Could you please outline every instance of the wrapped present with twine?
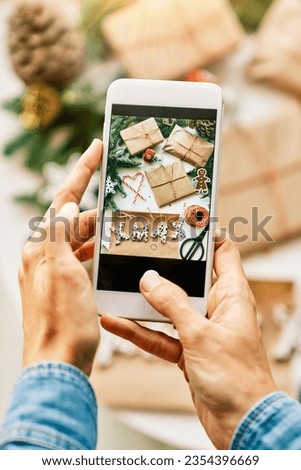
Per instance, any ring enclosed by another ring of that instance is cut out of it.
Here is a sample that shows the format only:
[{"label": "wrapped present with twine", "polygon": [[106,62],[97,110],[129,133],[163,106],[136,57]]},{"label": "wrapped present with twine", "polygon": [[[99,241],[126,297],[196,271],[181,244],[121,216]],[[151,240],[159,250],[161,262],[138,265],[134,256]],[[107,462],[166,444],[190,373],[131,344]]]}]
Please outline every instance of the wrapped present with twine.
[{"label": "wrapped present with twine", "polygon": [[247,70],[250,78],[256,81],[261,81],[295,94],[299,99],[301,95],[301,20],[301,4],[300,0],[275,0],[269,9],[255,38],[256,42],[255,53],[253,58]]},{"label": "wrapped present with twine", "polygon": [[160,79],[178,79],[195,68],[205,65],[223,57],[232,51],[245,38],[245,34],[232,6],[227,0],[140,0],[105,17],[101,25],[105,38],[121,62],[128,75],[135,78]]},{"label": "wrapped present with twine", "polygon": [[301,106],[299,100],[287,99],[282,100],[278,110],[269,117],[256,118],[256,122],[237,122],[225,128],[223,142],[223,154],[221,160],[218,211],[220,227],[226,228],[235,235],[239,246],[242,253],[252,252],[256,250],[275,246],[276,242],[286,240],[301,233],[300,202],[301,158],[300,138],[301,132]]},{"label": "wrapped present with twine", "polygon": [[178,160],[168,165],[161,165],[152,170],[144,172],[146,175],[153,192],[158,205],[160,207],[192,194],[196,191],[195,190],[190,181],[180,160]]},{"label": "wrapped present with twine", "polygon": [[177,125],[176,125],[169,137],[164,146],[164,150],[192,165],[197,167],[201,167],[205,166],[208,160],[212,154],[214,146],[213,144],[193,134],[188,131]]},{"label": "wrapped present with twine", "polygon": [[133,156],[163,141],[164,138],[154,118],[149,118],[139,123],[125,129],[120,132],[120,134],[128,149],[131,155]]}]

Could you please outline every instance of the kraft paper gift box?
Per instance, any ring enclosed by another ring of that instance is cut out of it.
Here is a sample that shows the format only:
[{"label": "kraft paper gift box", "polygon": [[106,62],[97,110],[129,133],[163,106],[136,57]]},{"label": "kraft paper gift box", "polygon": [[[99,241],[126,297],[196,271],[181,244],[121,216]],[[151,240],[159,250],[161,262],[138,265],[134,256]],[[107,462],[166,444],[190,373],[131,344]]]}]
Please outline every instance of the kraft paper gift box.
[{"label": "kraft paper gift box", "polygon": [[164,138],[154,118],[150,118],[143,121],[125,129],[120,132],[120,134],[126,145],[131,155],[133,156],[163,141]]},{"label": "kraft paper gift box", "polygon": [[255,40],[255,54],[248,68],[248,74],[251,79],[265,82],[293,93],[300,97],[301,93],[301,4],[300,0],[278,0],[273,2],[264,19]]},{"label": "kraft paper gift box", "polygon": [[160,207],[192,194],[196,191],[195,190],[190,181],[180,160],[177,160],[171,164],[165,166],[161,165],[152,170],[144,172],[146,175],[153,192],[158,205]]},{"label": "kraft paper gift box", "polygon": [[165,151],[170,153],[173,155],[194,166],[201,167],[205,166],[213,151],[214,145],[182,128],[180,126],[176,125],[173,130],[168,139],[163,147]]},{"label": "kraft paper gift box", "polygon": [[[259,119],[253,124],[238,123],[225,129],[224,134],[221,162],[218,209],[220,227],[231,230],[231,221],[237,221],[234,230],[237,237],[247,236],[247,239],[238,243],[242,253],[252,252],[261,249],[275,246],[275,242],[283,241],[301,233],[300,197],[301,173],[301,105],[299,101],[292,98],[287,100],[271,118]],[[259,224],[267,215],[273,217],[264,227],[272,241],[267,241],[262,234],[256,235],[257,216],[254,212],[252,221],[252,208],[258,208],[258,220]]]},{"label": "kraft paper gift box", "polygon": [[107,16],[102,23],[102,31],[107,41],[120,60],[128,75],[135,78],[162,79],[174,79],[179,78],[193,69],[207,64],[223,57],[234,49],[245,38],[245,34],[232,7],[227,0],[141,0],[129,6]]}]

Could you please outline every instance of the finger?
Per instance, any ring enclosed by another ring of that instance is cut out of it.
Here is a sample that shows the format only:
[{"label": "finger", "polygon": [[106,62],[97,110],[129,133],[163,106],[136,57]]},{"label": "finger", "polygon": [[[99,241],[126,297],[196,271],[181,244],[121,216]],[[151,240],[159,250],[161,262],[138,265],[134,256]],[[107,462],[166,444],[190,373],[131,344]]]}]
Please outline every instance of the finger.
[{"label": "finger", "polygon": [[244,274],[241,257],[239,251],[237,244],[230,239],[229,234],[222,232],[217,232],[215,239],[215,244],[214,269],[216,274],[218,278],[221,276],[235,277],[240,276],[238,277],[244,276]]},{"label": "finger", "polygon": [[214,259],[214,269],[217,276],[216,282],[213,284],[209,294],[208,311],[208,318],[211,318],[214,314],[216,319],[219,314],[224,318],[227,317],[228,324],[231,321],[238,325],[243,317],[253,319],[256,309],[255,299],[245,276],[238,247],[230,238],[226,233],[217,233],[216,240],[216,249]]},{"label": "finger", "polygon": [[67,202],[75,202],[78,206],[88,185],[93,174],[94,174],[100,163],[102,154],[102,143],[100,139],[94,139],[90,146],[83,154],[77,162],[67,179],[54,198],[52,205],[57,211]]},{"label": "finger", "polygon": [[72,247],[74,251],[81,247],[85,243],[92,238],[95,234],[96,229],[97,209],[93,209],[95,210],[91,210],[83,212],[79,215],[78,223],[76,224],[72,241]]},{"label": "finger", "polygon": [[80,262],[84,262],[88,261],[92,259],[94,255],[95,241],[93,240],[91,240],[82,245],[81,247],[74,252],[74,255],[78,258]]},{"label": "finger", "polygon": [[104,329],[131,342],[145,351],[155,356],[173,363],[178,363],[182,356],[182,347],[180,341],[161,332],[150,330],[132,321],[107,315],[101,316],[101,324]]},{"label": "finger", "polygon": [[197,311],[193,309],[187,295],[180,287],[158,275],[155,271],[147,271],[140,280],[140,288],[141,292],[147,301],[160,313],[171,320],[171,321],[176,327],[180,335],[191,328],[191,326],[200,321],[205,321]]},{"label": "finger", "polygon": [[63,206],[56,217],[51,219],[46,227],[47,236],[44,243],[46,258],[50,261],[62,261],[62,256],[73,254],[73,251],[70,242],[70,238],[74,229],[74,219],[78,217],[79,213],[79,208],[74,202],[70,202],[63,205]]}]

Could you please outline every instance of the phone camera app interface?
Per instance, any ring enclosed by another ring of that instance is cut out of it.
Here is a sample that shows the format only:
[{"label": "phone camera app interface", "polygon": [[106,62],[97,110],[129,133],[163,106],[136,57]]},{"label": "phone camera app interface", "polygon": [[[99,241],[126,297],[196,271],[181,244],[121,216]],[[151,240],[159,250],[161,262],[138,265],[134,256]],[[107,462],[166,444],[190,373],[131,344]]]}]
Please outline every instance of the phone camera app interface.
[{"label": "phone camera app interface", "polygon": [[139,279],[147,269],[155,269],[163,276],[180,285],[190,296],[203,297],[204,291],[211,201],[216,125],[216,110],[119,105],[115,104],[112,109],[105,187],[104,209],[103,213],[98,280],[98,289],[132,292],[139,292]]}]

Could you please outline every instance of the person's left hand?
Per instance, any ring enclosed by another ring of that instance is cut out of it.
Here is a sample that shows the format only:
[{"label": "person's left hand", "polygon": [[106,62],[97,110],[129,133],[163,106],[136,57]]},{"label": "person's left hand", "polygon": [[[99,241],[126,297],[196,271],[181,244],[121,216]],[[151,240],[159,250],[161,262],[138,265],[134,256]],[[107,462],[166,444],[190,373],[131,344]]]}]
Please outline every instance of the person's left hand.
[{"label": "person's left hand", "polygon": [[100,163],[102,152],[102,142],[96,138],[79,160],[53,201],[43,220],[24,247],[21,267],[19,271],[19,279],[22,301],[24,338],[23,367],[42,361],[55,361],[66,362],[76,366],[89,376],[99,340],[99,321],[91,284],[89,277],[81,262],[92,258],[94,242],[89,241],[95,232],[96,210],[79,213],[79,203],[92,175]]}]

